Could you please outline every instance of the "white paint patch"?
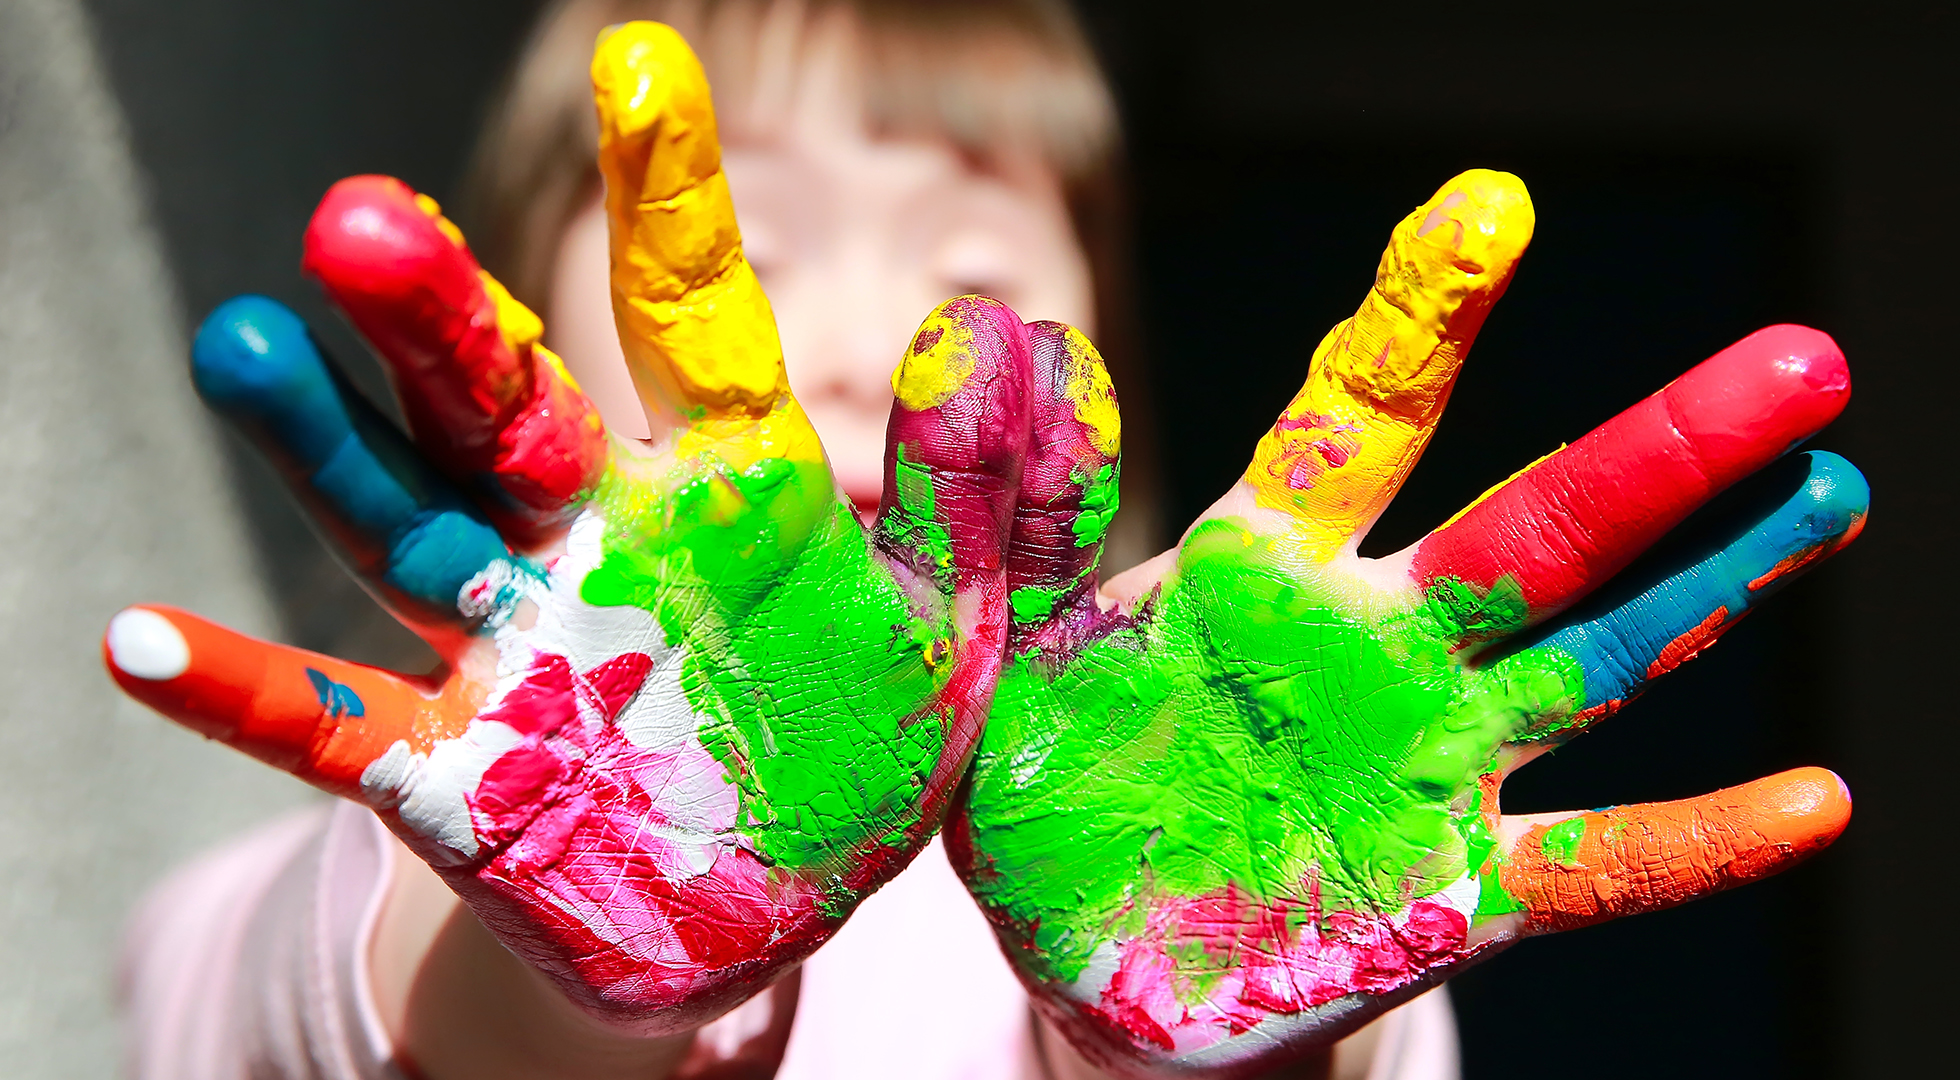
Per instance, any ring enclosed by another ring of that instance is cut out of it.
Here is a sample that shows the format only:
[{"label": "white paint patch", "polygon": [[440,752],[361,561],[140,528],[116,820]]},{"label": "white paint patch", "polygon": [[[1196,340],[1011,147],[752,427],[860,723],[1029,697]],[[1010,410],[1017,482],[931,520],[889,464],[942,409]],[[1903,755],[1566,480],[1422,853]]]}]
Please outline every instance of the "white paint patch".
[{"label": "white paint patch", "polygon": [[466,795],[474,793],[489,765],[522,741],[518,731],[499,721],[472,720],[462,737],[438,741],[427,756],[411,753],[407,743],[399,740],[362,772],[363,791],[376,806],[397,805],[400,819],[414,831],[466,859],[475,857],[480,849],[473,827]]},{"label": "white paint patch", "polygon": [[1121,966],[1121,950],[1114,940],[1105,940],[1095,948],[1075,981],[1061,988],[1065,996],[1082,1003],[1100,1006],[1104,995]]},{"label": "white paint patch", "polygon": [[1219,1042],[1193,1050],[1167,1055],[1163,1059],[1174,1063],[1179,1070],[1201,1071],[1224,1068],[1330,1024],[1369,1005],[1369,996],[1362,993],[1352,993],[1309,1009],[1287,1014],[1268,1014],[1259,1024],[1237,1035],[1228,1035]]},{"label": "white paint patch", "polygon": [[130,608],[115,615],[108,628],[107,643],[111,658],[119,670],[134,677],[152,681],[166,681],[182,675],[189,667],[190,650],[180,631],[165,617],[148,609]]},{"label": "white paint patch", "polygon": [[412,775],[420,771],[426,762],[426,755],[414,754],[406,740],[397,739],[381,757],[374,760],[363,771],[360,783],[369,805],[379,809],[392,809],[400,803],[403,791]]},{"label": "white paint patch", "polygon": [[627,652],[647,653],[658,668],[671,650],[652,612],[630,605],[600,607],[585,603],[580,594],[584,580],[603,560],[604,519],[589,508],[575,520],[567,536],[567,551],[551,566],[547,595],[538,596],[540,610],[536,625],[529,631],[506,630],[499,633],[500,642],[507,634],[520,636],[534,653],[563,655],[581,673]]},{"label": "white paint patch", "polygon": [[686,654],[685,648],[674,648],[657,657],[638,694],[623,708],[616,721],[623,735],[635,746],[657,752],[677,750],[696,740],[696,734],[706,718],[697,715],[687,699],[681,677]]}]

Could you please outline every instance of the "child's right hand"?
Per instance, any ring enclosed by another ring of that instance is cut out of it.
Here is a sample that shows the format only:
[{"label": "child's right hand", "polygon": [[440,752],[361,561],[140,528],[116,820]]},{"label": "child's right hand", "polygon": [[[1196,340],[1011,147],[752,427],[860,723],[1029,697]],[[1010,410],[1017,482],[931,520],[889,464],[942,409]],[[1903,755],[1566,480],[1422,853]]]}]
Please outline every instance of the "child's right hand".
[{"label": "child's right hand", "polygon": [[386,177],[353,177],[327,194],[307,234],[306,266],[388,363],[414,439],[406,440],[329,368],[296,315],[261,296],[223,304],[198,331],[192,359],[197,389],[274,463],[352,573],[446,661],[433,676],[413,678],[243,637],[174,608],[132,607],[113,620],[105,644],[111,672],[126,691],[182,723],[376,810],[501,940],[592,1014],[640,1035],[685,1031],[767,986],[824,942],[863,897],[903,867],[934,833],[987,710],[1005,643],[1004,547],[1026,435],[1027,354],[999,305],[969,297],[942,307],[897,372],[885,506],[869,537],[838,490],[815,433],[788,388],[770,310],[741,252],[702,70],[673,30],[639,22],[603,39],[593,65],[613,226],[615,307],[637,383],[667,430],[650,446],[614,439],[540,338],[539,322],[482,271],[435,204]]}]

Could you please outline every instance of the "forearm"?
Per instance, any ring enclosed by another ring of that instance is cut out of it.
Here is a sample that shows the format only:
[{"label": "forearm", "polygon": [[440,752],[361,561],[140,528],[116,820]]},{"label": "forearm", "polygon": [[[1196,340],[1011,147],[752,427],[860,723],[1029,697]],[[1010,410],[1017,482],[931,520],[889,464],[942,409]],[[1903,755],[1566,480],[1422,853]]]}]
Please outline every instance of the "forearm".
[{"label": "forearm", "polygon": [[370,959],[374,999],[399,1055],[428,1080],[521,1078],[543,1080],[662,1080],[676,1075],[694,1041],[694,1033],[645,1038],[618,1032],[583,1013],[533,968],[500,945],[427,865],[397,844],[392,885],[375,932]]}]

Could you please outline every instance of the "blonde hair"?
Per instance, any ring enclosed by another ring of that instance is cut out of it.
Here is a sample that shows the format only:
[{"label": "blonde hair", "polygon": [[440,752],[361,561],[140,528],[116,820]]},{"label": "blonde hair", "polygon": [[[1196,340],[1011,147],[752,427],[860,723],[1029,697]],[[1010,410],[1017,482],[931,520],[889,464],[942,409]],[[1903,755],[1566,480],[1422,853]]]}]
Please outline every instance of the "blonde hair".
[{"label": "blonde hair", "polygon": [[1062,0],[558,0],[543,12],[476,144],[461,208],[475,254],[519,299],[544,313],[563,232],[598,189],[597,126],[587,71],[595,37],[607,25],[639,19],[661,21],[678,29],[703,60],[726,131],[739,131],[751,114],[768,113],[818,21],[842,17],[853,22],[868,122],[881,136],[942,138],[982,167],[1012,155],[1033,156],[1062,180],[1075,232],[1091,263],[1099,347],[1109,363],[1125,418],[1124,508],[1104,562],[1119,568],[1149,557],[1159,548],[1156,452],[1148,388],[1137,367],[1129,282],[1126,192],[1121,182],[1119,125],[1108,85],[1072,12]]}]

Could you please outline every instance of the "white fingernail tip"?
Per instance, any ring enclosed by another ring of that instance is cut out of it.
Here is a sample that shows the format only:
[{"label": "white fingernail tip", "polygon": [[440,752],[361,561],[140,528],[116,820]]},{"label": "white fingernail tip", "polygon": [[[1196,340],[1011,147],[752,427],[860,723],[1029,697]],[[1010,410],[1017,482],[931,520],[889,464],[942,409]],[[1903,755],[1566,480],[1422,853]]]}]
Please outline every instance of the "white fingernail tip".
[{"label": "white fingernail tip", "polygon": [[134,608],[121,611],[112,619],[107,632],[107,645],[112,661],[119,670],[134,677],[154,681],[163,681],[176,678],[187,670],[190,660],[188,644],[178,629],[169,620],[153,611]]}]

